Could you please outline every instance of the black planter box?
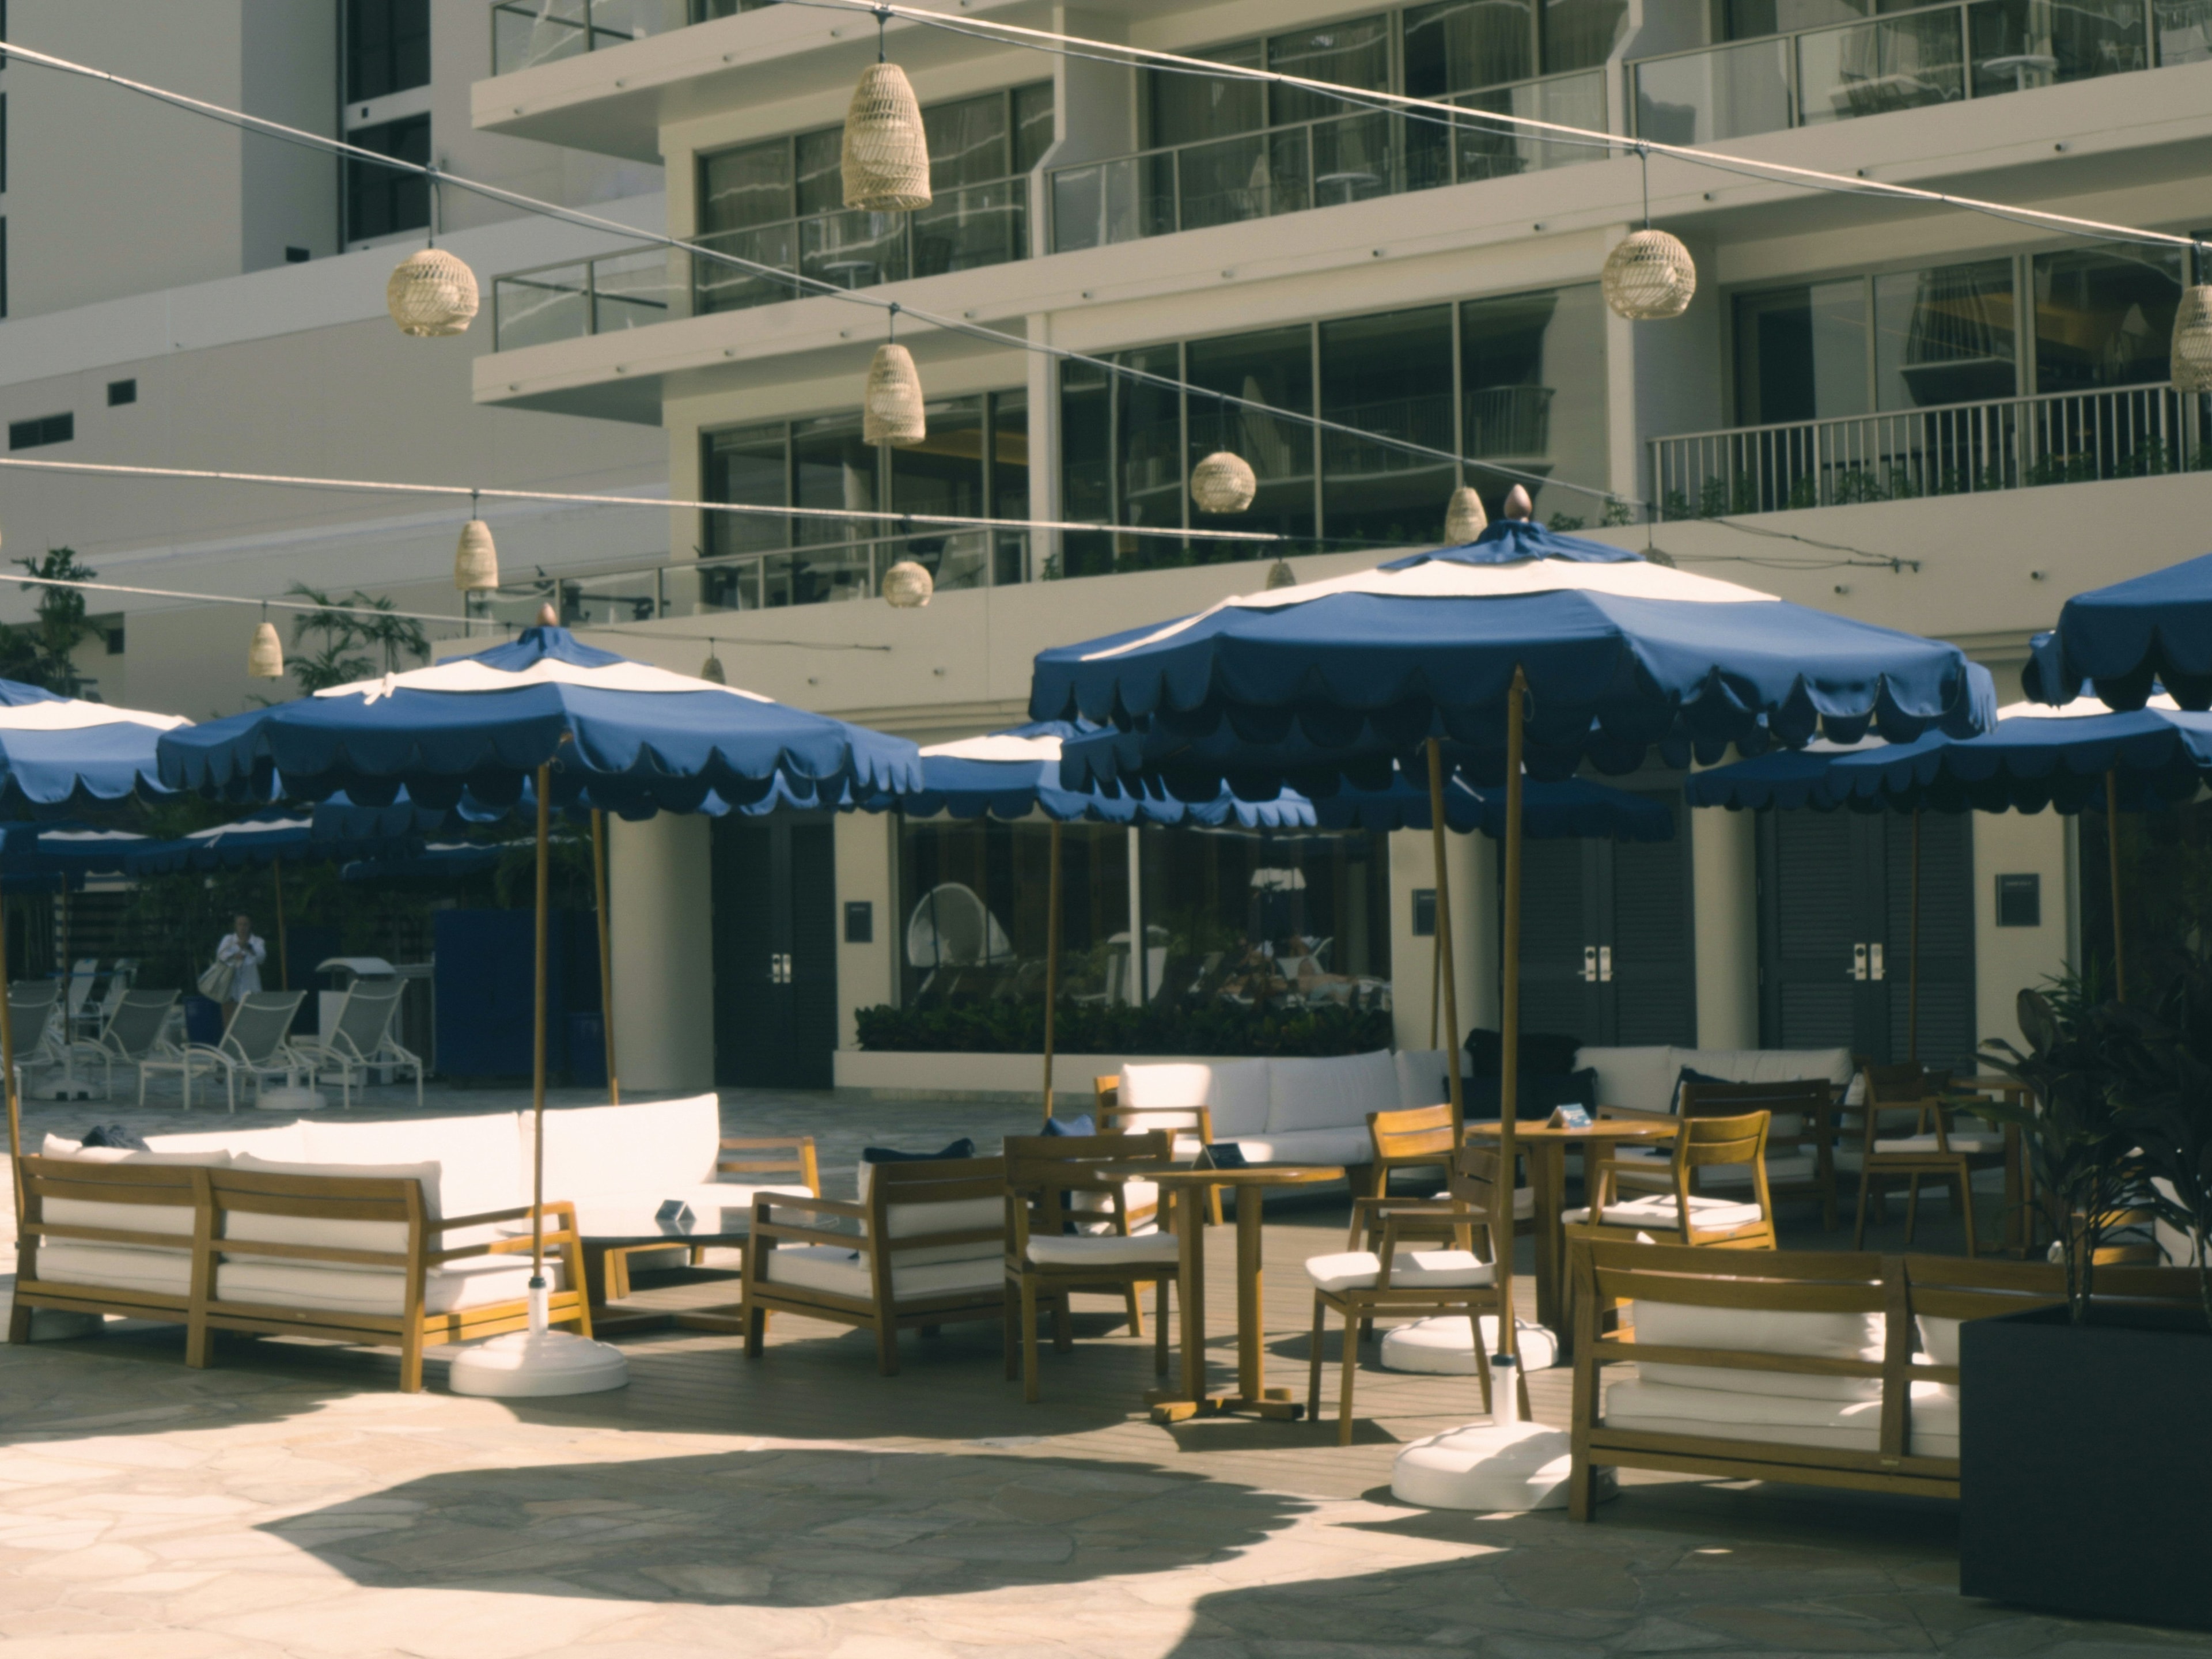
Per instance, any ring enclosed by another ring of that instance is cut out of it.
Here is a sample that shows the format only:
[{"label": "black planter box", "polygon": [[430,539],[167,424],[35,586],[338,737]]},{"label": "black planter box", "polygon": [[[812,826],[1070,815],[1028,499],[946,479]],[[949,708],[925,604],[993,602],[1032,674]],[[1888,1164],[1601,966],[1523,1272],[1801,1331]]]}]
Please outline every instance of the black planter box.
[{"label": "black planter box", "polygon": [[2092,1323],[2075,1328],[2063,1307],[1967,1322],[1961,1328],[1961,1594],[2081,1616],[2212,1629],[2212,1339],[2194,1313],[2099,1312]]}]

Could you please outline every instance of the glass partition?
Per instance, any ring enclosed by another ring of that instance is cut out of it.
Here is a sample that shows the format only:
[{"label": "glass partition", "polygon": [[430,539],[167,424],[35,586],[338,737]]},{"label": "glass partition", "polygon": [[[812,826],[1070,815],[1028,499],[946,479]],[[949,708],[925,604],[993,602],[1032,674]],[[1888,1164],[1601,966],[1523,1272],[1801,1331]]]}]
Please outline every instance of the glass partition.
[{"label": "glass partition", "polygon": [[1928,407],[2009,397],[2017,392],[2016,319],[2012,259],[1998,259],[1878,276],[1873,284],[1877,409],[1888,410]]},{"label": "glass partition", "polygon": [[[896,940],[902,1006],[972,1006],[1043,1001],[1048,934],[1050,828],[1039,822],[913,820],[900,818],[898,834],[900,891]],[[1073,823],[1061,829],[1060,989],[1079,1003],[1127,1003],[1142,1000],[1130,969],[1127,831],[1121,827]]]},{"label": "glass partition", "polygon": [[[1403,439],[1448,454],[1455,453],[1451,310],[1440,307],[1323,323],[1319,330],[1322,418],[1367,432]],[[1440,529],[1439,507],[1457,483],[1457,470],[1450,461],[1418,454],[1342,433],[1322,433],[1324,513],[1330,533],[1389,544],[1432,541]]]},{"label": "glass partition", "polygon": [[1192,397],[1188,412],[1189,465],[1217,451],[1229,450],[1243,457],[1254,470],[1259,489],[1249,509],[1231,520],[1194,511],[1192,522],[1211,528],[1247,529],[1294,537],[1315,536],[1315,431],[1310,422],[1285,418],[1268,410],[1314,413],[1313,340],[1310,325],[1193,343],[1187,349],[1186,378],[1192,386],[1222,392],[1262,410],[1226,404],[1211,398]]}]

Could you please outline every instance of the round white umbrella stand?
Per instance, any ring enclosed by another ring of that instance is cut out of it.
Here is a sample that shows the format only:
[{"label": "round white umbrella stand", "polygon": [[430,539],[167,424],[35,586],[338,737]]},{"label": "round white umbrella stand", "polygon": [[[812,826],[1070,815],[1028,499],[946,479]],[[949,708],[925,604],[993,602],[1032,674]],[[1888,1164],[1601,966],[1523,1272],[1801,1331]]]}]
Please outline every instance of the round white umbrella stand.
[{"label": "round white umbrella stand", "polygon": [[471,1346],[454,1358],[449,1369],[449,1387],[454,1394],[496,1398],[542,1397],[608,1391],[627,1384],[626,1358],[616,1347],[569,1333],[546,1328],[546,1285],[542,1277],[533,1281],[529,1294],[531,1328]]},{"label": "round white umbrella stand", "polygon": [[319,1091],[307,1087],[289,1085],[263,1091],[253,1103],[258,1109],[264,1111],[295,1113],[318,1111],[328,1107],[327,1098]]},{"label": "round white umbrella stand", "polygon": [[1571,1469],[1571,1435],[1520,1419],[1518,1368],[1510,1356],[1494,1356],[1491,1362],[1494,1413],[1492,1422],[1466,1425],[1407,1445],[1393,1465],[1392,1492],[1399,1501],[1418,1506],[1495,1513],[1566,1508]]},{"label": "round white umbrella stand", "polygon": [[[1467,1318],[1461,1316],[1433,1316],[1389,1328],[1383,1334],[1378,1362],[1384,1370],[1406,1373],[1470,1376],[1477,1374],[1474,1334]],[[1524,1321],[1518,1322],[1515,1344],[1517,1360],[1524,1372],[1551,1369],[1557,1362],[1557,1338],[1548,1328]],[[1496,1316],[1482,1316],[1483,1338],[1486,1352],[1498,1348]]]}]

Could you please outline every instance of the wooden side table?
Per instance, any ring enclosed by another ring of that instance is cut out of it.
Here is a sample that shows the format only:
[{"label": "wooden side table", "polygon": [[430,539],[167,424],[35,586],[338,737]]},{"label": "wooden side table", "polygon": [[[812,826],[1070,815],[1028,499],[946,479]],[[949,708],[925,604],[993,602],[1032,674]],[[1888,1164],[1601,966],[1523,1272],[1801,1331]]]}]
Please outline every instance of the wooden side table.
[{"label": "wooden side table", "polygon": [[[1153,1176],[1165,1195],[1172,1197],[1180,1250],[1177,1290],[1180,1303],[1181,1375],[1176,1390],[1151,1390],[1145,1396],[1155,1422],[1166,1423],[1229,1412],[1247,1412],[1294,1421],[1304,1410],[1288,1389],[1267,1389],[1264,1382],[1262,1215],[1263,1196],[1267,1188],[1315,1184],[1346,1176],[1341,1166],[1272,1166],[1239,1169],[1177,1170]],[[1206,1199],[1224,1188],[1237,1190],[1237,1219],[1238,1369],[1236,1391],[1224,1394],[1208,1393],[1206,1376],[1205,1250]]]}]

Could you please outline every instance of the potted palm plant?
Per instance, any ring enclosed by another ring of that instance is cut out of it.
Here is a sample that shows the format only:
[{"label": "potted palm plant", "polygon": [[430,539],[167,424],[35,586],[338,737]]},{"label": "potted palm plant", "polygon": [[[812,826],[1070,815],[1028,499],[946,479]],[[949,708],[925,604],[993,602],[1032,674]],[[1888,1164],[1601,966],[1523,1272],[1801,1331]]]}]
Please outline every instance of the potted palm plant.
[{"label": "potted palm plant", "polygon": [[1972,1321],[1960,1328],[1961,1445],[1960,1589],[1964,1594],[2076,1614],[2212,1628],[2212,1577],[2201,1570],[2203,1494],[2212,1477],[2212,1289],[2200,1264],[2201,1310],[2098,1296],[2098,1258],[2154,1212],[2185,1237],[2201,1237],[2212,1204],[2212,959],[2195,953],[2175,964],[2148,1005],[2111,1002],[2080,977],[2020,994],[2019,1022],[2029,1051],[2000,1042],[1984,1045],[1987,1063],[2029,1085],[2025,1102],[1986,1108],[1987,1115],[2017,1125],[2065,1269],[2065,1303],[2035,1312]]}]

